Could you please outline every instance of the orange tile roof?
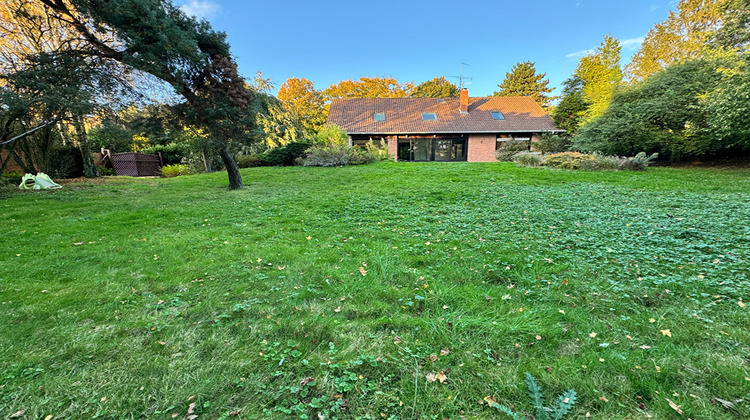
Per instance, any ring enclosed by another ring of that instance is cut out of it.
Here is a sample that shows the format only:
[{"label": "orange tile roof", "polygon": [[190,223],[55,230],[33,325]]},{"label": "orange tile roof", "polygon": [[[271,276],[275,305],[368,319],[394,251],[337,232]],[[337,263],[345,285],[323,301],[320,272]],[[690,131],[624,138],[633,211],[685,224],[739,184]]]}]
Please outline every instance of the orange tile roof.
[{"label": "orange tile roof", "polygon": [[[332,101],[327,122],[337,124],[350,134],[422,134],[445,133],[493,133],[559,131],[552,120],[531,97],[478,97],[469,99],[468,113],[460,114],[459,109],[459,98],[366,98],[336,99]],[[421,113],[435,113],[438,119],[430,121],[423,120]],[[496,121],[489,112],[500,111],[506,119]],[[385,113],[385,121],[375,121],[373,117],[374,113]]]}]

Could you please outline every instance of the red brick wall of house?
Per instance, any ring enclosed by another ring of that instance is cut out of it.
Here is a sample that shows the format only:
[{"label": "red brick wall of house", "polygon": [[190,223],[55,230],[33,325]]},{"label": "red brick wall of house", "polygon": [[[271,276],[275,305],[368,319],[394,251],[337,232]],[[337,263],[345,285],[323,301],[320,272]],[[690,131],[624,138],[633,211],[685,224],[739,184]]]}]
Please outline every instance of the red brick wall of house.
[{"label": "red brick wall of house", "polygon": [[397,142],[398,144],[397,136],[389,136],[387,137],[387,141],[388,151],[389,153],[395,162],[397,159]]},{"label": "red brick wall of house", "polygon": [[540,137],[538,135],[534,134],[531,137],[531,151],[538,151],[536,144],[537,143],[540,141]]},{"label": "red brick wall of house", "polygon": [[491,134],[489,135],[469,135],[468,141],[467,158],[467,162],[495,162],[496,134]]}]

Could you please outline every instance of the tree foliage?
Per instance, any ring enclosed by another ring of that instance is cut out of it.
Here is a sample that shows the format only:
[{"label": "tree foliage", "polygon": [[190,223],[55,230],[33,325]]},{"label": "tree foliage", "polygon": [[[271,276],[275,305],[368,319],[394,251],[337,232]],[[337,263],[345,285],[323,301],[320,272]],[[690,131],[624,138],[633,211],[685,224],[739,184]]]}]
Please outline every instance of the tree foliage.
[{"label": "tree foliage", "polygon": [[455,84],[448,81],[443,75],[426,81],[416,86],[411,94],[412,97],[435,98],[458,97],[460,92],[459,88]]},{"label": "tree foliage", "polygon": [[583,81],[580,77],[574,76],[563,81],[562,99],[556,107],[551,115],[557,127],[564,130],[570,135],[575,134],[582,122],[582,116],[589,107],[583,97]]},{"label": "tree foliage", "polygon": [[70,47],[68,54],[97,59],[100,66],[111,63],[151,74],[169,84],[185,101],[180,110],[187,123],[201,127],[210,135],[212,146],[220,155],[227,168],[231,188],[240,188],[243,184],[230,150],[233,143],[247,136],[247,129],[253,124],[246,111],[252,99],[252,92],[247,89],[232,58],[225,34],[213,30],[208,23],[187,16],[169,0],[41,0],[49,17],[75,34],[79,44]]},{"label": "tree foliage", "polygon": [[524,61],[514,65],[509,73],[506,73],[505,79],[498,85],[499,91],[493,93],[494,96],[530,96],[540,105],[545,108],[550,107],[550,102],[553,98],[545,94],[550,93],[555,89],[548,87],[549,81],[546,77],[546,73],[537,74],[535,67],[535,63],[528,61]]},{"label": "tree foliage", "polygon": [[598,119],[584,126],[575,138],[575,147],[585,151],[597,151],[607,154],[630,155],[643,151],[650,153],[657,152],[674,160],[692,156],[703,156],[733,148],[750,149],[748,139],[750,132],[747,89],[750,85],[748,77],[747,64],[735,55],[709,59],[700,58],[673,65],[653,75],[646,80],[624,90],[616,95],[609,109]]},{"label": "tree foliage", "polygon": [[721,15],[722,25],[714,34],[712,45],[730,49],[737,49],[746,53],[750,42],[750,0],[727,0],[720,4],[719,8]]},{"label": "tree foliage", "polygon": [[331,85],[323,91],[323,95],[327,100],[338,98],[396,98],[409,97],[414,87],[414,82],[399,83],[395,78],[389,77],[360,77],[360,80],[355,80],[347,79]]},{"label": "tree foliage", "polygon": [[278,92],[278,98],[282,103],[285,108],[296,115],[306,130],[310,133],[316,133],[322,128],[326,121],[327,117],[327,109],[325,105],[325,101],[321,92],[315,89],[313,82],[303,78],[290,78],[283,83]]},{"label": "tree foliage", "polygon": [[580,113],[584,121],[592,121],[604,113],[611,101],[614,93],[622,81],[622,74],[620,66],[620,57],[621,47],[618,40],[611,36],[607,35],[596,51],[582,58],[575,71],[574,76],[582,81],[581,93],[583,100],[588,107]]},{"label": "tree foliage", "polygon": [[[629,79],[635,81],[645,80],[649,76],[673,64],[693,58],[699,57],[713,35],[713,31],[722,23],[722,6],[728,0],[681,0],[677,6],[677,11],[670,11],[668,18],[664,21],[655,25],[648,33],[639,51],[634,55],[626,69]],[[741,6],[748,1],[731,0]],[[740,34],[729,35],[730,40]],[[747,27],[747,16],[743,24]]]}]

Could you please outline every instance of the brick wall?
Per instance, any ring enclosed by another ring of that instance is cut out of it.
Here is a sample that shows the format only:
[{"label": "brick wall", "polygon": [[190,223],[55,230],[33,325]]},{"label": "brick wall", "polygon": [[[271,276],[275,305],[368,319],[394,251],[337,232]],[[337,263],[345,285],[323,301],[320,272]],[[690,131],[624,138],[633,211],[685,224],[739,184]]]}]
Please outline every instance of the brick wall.
[{"label": "brick wall", "polygon": [[467,162],[492,162],[496,161],[495,157],[496,139],[496,134],[491,134],[489,135],[469,135],[468,142],[468,149]]},{"label": "brick wall", "polygon": [[396,136],[389,136],[388,135],[387,140],[388,151],[394,161],[397,160],[397,144],[398,142]]}]

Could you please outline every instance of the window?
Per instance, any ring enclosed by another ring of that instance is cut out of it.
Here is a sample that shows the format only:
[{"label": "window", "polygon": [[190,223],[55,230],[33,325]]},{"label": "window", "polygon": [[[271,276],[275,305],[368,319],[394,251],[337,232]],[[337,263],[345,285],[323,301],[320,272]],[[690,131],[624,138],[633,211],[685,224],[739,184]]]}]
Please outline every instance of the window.
[{"label": "window", "polygon": [[435,113],[422,113],[422,119],[426,121],[437,120],[437,117]]},{"label": "window", "polygon": [[498,111],[496,112],[490,112],[494,120],[503,120],[505,119],[502,113]]},{"label": "window", "polygon": [[374,113],[373,116],[374,121],[384,121],[386,120],[385,115],[384,113]]}]

